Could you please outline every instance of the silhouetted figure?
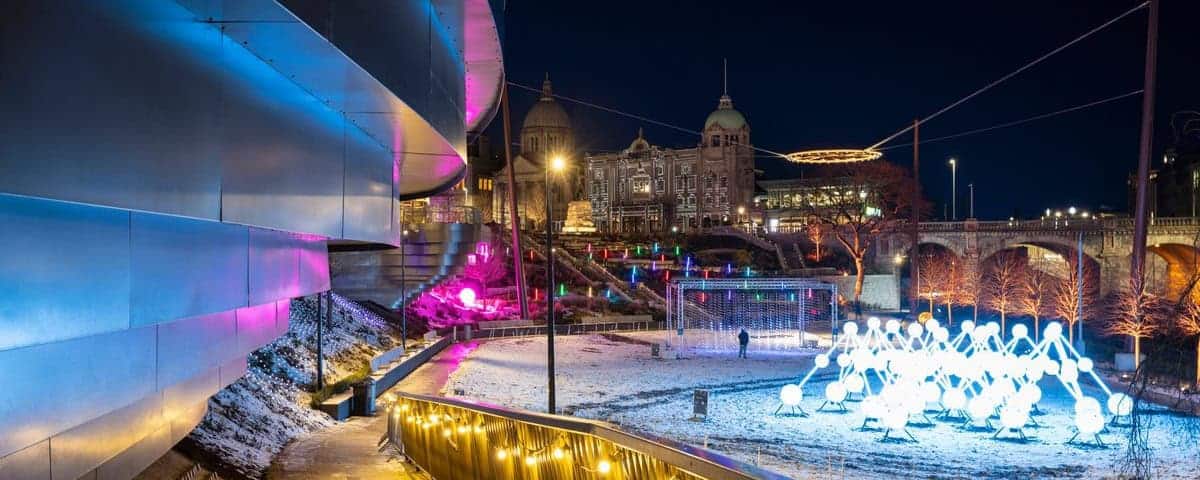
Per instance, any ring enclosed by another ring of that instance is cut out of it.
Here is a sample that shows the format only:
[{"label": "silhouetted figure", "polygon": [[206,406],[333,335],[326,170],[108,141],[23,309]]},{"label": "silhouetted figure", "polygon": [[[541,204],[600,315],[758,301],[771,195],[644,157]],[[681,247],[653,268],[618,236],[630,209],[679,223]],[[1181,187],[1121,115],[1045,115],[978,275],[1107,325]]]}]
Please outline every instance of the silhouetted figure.
[{"label": "silhouetted figure", "polygon": [[747,348],[750,338],[748,333],[743,327],[738,335],[739,347],[739,351],[738,358],[747,358],[746,354]]}]

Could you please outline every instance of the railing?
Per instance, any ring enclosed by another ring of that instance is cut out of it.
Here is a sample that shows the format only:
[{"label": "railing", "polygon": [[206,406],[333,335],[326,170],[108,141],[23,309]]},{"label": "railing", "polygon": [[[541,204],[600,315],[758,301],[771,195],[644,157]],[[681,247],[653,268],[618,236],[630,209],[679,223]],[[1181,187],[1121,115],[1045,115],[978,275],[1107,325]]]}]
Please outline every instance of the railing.
[{"label": "railing", "polygon": [[[615,332],[645,331],[662,329],[662,322],[651,321],[636,321],[593,323],[561,324],[555,326],[555,335],[581,335],[594,333]],[[546,325],[520,325],[518,326],[509,326],[481,328],[472,331],[472,339],[513,337],[530,336],[546,336]]]},{"label": "railing", "polygon": [[[1085,231],[1118,230],[1128,230],[1133,228],[1133,220],[1129,218],[1050,218],[1034,220],[990,221],[920,222],[919,231],[928,233],[945,232],[982,231],[1035,231],[1056,230]],[[1149,219],[1148,226],[1153,227],[1200,227],[1200,217],[1158,217]],[[888,226],[885,230],[895,231],[905,231],[909,222],[897,222]]]},{"label": "railing", "polygon": [[404,225],[420,225],[432,223],[451,223],[478,224],[482,223],[482,217],[479,208],[459,205],[445,205],[438,203],[429,204],[410,202],[401,202],[400,207],[400,218]]},{"label": "railing", "polygon": [[435,479],[482,478],[505,480],[510,479],[571,478],[578,479],[719,479],[740,480],[759,479],[776,480],[784,477],[703,449],[662,439],[649,439],[624,432],[602,422],[509,409],[455,399],[400,393],[393,398],[385,398],[388,422],[387,439],[402,450],[413,462]]}]

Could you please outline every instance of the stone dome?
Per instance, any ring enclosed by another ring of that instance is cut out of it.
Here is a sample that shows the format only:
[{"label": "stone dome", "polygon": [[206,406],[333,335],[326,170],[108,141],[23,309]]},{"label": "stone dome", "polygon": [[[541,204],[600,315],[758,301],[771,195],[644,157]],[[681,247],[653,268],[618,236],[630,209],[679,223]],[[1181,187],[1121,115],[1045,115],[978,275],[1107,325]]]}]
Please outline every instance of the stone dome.
[{"label": "stone dome", "polygon": [[747,123],[744,116],[740,112],[733,108],[732,99],[727,95],[723,95],[719,102],[718,108],[709,115],[705,121],[704,128],[707,129],[714,124],[718,124],[722,128],[732,130],[742,129]]},{"label": "stone dome", "polygon": [[542,96],[526,115],[523,122],[523,129],[538,128],[559,128],[570,129],[569,118],[565,110],[553,97],[549,78],[543,81]]},{"label": "stone dome", "polygon": [[628,149],[630,151],[634,151],[649,150],[651,147],[647,140],[646,141],[643,135],[643,130],[639,127],[638,136],[631,143]]}]

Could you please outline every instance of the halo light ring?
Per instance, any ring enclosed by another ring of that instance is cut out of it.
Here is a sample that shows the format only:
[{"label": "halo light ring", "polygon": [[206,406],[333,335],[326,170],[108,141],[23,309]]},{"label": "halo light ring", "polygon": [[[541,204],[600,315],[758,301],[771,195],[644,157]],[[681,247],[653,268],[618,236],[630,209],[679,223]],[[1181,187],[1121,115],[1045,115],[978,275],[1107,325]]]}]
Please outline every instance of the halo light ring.
[{"label": "halo light ring", "polygon": [[810,164],[831,164],[865,162],[878,159],[882,157],[882,152],[876,150],[866,149],[824,149],[820,150],[810,150],[791,153],[786,155],[787,160],[795,163]]}]

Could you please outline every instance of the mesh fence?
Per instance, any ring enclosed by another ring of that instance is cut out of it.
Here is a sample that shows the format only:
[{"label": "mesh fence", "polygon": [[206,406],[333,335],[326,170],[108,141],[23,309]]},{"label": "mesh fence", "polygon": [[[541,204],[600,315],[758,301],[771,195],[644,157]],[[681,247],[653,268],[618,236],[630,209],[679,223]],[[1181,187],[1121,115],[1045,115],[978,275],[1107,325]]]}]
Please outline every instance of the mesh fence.
[{"label": "mesh fence", "polygon": [[792,278],[769,279],[726,279],[682,280],[668,284],[668,344],[681,351],[731,352],[739,350],[739,333],[744,329],[749,336],[748,350],[791,351],[809,347],[817,338],[804,332],[828,331],[836,314],[836,285],[808,279]]}]

